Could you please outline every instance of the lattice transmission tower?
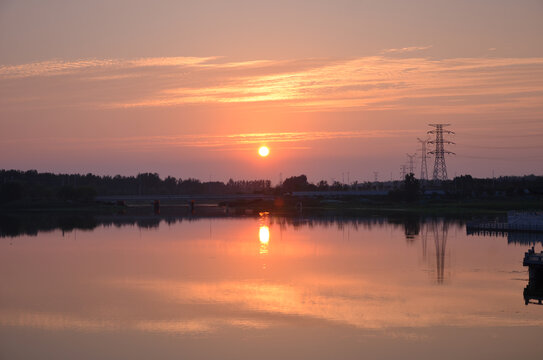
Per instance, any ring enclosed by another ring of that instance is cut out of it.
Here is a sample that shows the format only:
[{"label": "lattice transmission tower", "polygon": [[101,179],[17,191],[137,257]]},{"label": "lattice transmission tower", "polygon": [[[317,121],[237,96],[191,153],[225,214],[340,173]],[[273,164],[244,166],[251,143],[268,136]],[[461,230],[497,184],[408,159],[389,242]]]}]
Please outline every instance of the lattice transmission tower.
[{"label": "lattice transmission tower", "polygon": [[455,144],[452,142],[444,139],[444,134],[454,134],[454,132],[447,130],[442,129],[451,124],[429,124],[429,126],[435,127],[435,130],[428,131],[428,134],[435,134],[436,138],[433,140],[428,141],[428,144],[435,144],[435,150],[429,152],[427,153],[435,155],[435,159],[433,175],[433,180],[447,180],[448,178],[446,165],[445,160],[445,154],[450,154],[455,155],[455,153],[449,151],[444,149],[444,144]]},{"label": "lattice transmission tower", "polygon": [[421,144],[421,150],[420,148],[421,156],[421,165],[420,180],[423,181],[427,181],[428,179],[427,159],[429,158],[428,155],[426,147],[427,144],[429,139],[424,139],[417,138],[417,139]]},{"label": "lattice transmission tower", "polygon": [[399,180],[404,180],[406,176],[407,172],[407,170],[408,166],[406,165],[401,165],[400,168],[400,173],[401,179]]},{"label": "lattice transmission tower", "polygon": [[416,153],[412,154],[408,154],[407,152],[406,156],[408,157],[408,170],[410,174],[414,174],[414,160],[417,154]]}]

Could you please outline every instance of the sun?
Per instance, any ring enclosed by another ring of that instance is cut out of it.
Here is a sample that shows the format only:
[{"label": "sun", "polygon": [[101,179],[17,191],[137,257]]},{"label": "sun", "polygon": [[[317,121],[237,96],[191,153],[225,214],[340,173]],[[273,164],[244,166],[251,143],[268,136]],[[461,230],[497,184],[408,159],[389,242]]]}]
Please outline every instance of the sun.
[{"label": "sun", "polygon": [[265,157],[269,155],[270,151],[268,147],[264,146],[263,146],[258,149],[258,152],[261,157]]}]

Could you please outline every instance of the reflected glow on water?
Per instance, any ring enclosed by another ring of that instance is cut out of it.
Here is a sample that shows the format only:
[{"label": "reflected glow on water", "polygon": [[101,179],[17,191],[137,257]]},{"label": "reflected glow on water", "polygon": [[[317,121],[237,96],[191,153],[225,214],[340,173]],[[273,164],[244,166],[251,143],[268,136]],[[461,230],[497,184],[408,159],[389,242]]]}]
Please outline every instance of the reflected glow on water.
[{"label": "reflected glow on water", "polygon": [[270,238],[270,235],[268,226],[260,226],[259,232],[260,250],[260,254],[268,254],[268,246]]},{"label": "reflected glow on water", "polygon": [[[107,334],[112,338],[144,337],[141,347],[158,339],[145,336],[175,336],[186,348],[170,345],[163,350],[174,359],[194,343],[193,335],[211,356],[240,347],[246,349],[245,358],[255,358],[245,341],[266,337],[317,357],[335,349],[352,349],[352,359],[366,353],[357,351],[361,339],[375,339],[373,345],[367,344],[366,352],[382,340],[400,349],[404,341],[426,341],[423,353],[433,348],[427,342],[444,345],[447,329],[454,329],[459,338],[478,328],[476,338],[482,341],[521,334],[541,333],[543,328],[543,308],[535,305],[525,306],[522,293],[528,278],[521,259],[527,246],[507,243],[503,238],[466,235],[462,225],[440,221],[406,225],[372,221],[358,223],[294,221],[277,218],[261,218],[219,219],[165,223],[156,228],[99,226],[91,231],[51,232],[0,240],[1,287],[0,328],[3,336],[0,345],[15,354],[22,350],[9,344],[29,336],[39,336],[57,347],[68,333],[81,335],[81,347],[91,346],[95,338],[84,334]],[[311,350],[304,345],[304,334],[310,332],[319,339]],[[508,346],[520,351],[524,348],[517,342]],[[380,354],[384,349],[374,347],[372,354]],[[474,341],[471,333],[465,341]],[[496,328],[505,333],[498,336]]]},{"label": "reflected glow on water", "polygon": [[259,230],[259,239],[261,244],[268,244],[269,242],[270,235],[268,226],[261,226]]}]

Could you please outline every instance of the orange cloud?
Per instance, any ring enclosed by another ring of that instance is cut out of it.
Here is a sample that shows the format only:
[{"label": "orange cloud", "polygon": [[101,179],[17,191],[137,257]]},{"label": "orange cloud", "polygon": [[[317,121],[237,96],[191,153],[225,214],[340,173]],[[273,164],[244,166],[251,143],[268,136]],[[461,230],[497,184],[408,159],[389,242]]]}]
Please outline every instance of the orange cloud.
[{"label": "orange cloud", "polygon": [[[295,132],[257,133],[246,133],[221,135],[207,134],[200,134],[169,136],[112,137],[90,138],[67,138],[47,139],[59,146],[69,146],[76,144],[80,147],[90,146],[91,147],[100,146],[101,148],[111,146],[117,148],[132,147],[160,148],[164,147],[213,148],[228,148],[265,143],[274,144],[302,143],[316,141],[341,139],[386,138],[405,136],[406,132],[416,134],[416,130],[375,130],[371,131],[329,131]],[[22,139],[6,140],[6,143],[20,143]],[[41,140],[30,138],[25,141],[33,143]],[[295,146],[299,149],[306,149],[309,147]],[[285,148],[294,148],[290,146]]]},{"label": "orange cloud", "polygon": [[[254,61],[228,62],[216,57],[192,57],[150,58],[131,60],[84,60],[72,62],[55,61],[0,67],[0,83],[10,83],[10,92],[0,101],[4,106],[49,107],[77,107],[109,109],[167,107],[192,105],[247,104],[288,107],[297,111],[333,111],[353,109],[384,110],[410,110],[420,113],[464,113],[473,114],[504,110],[515,111],[522,109],[540,114],[543,95],[543,58],[461,58],[437,60],[419,57],[399,58],[384,56],[371,56],[351,59],[314,59],[283,61],[262,60]],[[55,79],[49,79],[47,85],[56,84],[51,91],[29,87],[29,82],[40,82],[42,77],[56,75]],[[401,49],[389,49],[385,53],[396,53],[420,50],[428,47],[410,47]]]},{"label": "orange cloud", "polygon": [[386,49],[381,52],[383,53],[402,53],[418,51],[425,50],[432,48],[432,45],[428,45],[430,46],[415,46],[400,48]]}]

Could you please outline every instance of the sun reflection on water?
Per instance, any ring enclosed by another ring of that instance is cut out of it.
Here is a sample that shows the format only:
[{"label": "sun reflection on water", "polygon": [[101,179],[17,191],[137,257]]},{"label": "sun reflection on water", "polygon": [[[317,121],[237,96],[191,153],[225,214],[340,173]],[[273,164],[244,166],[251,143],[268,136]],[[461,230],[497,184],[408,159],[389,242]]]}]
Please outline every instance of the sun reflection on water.
[{"label": "sun reflection on water", "polygon": [[268,247],[270,238],[269,227],[264,225],[260,227],[259,232],[260,250],[260,254],[268,254]]}]

